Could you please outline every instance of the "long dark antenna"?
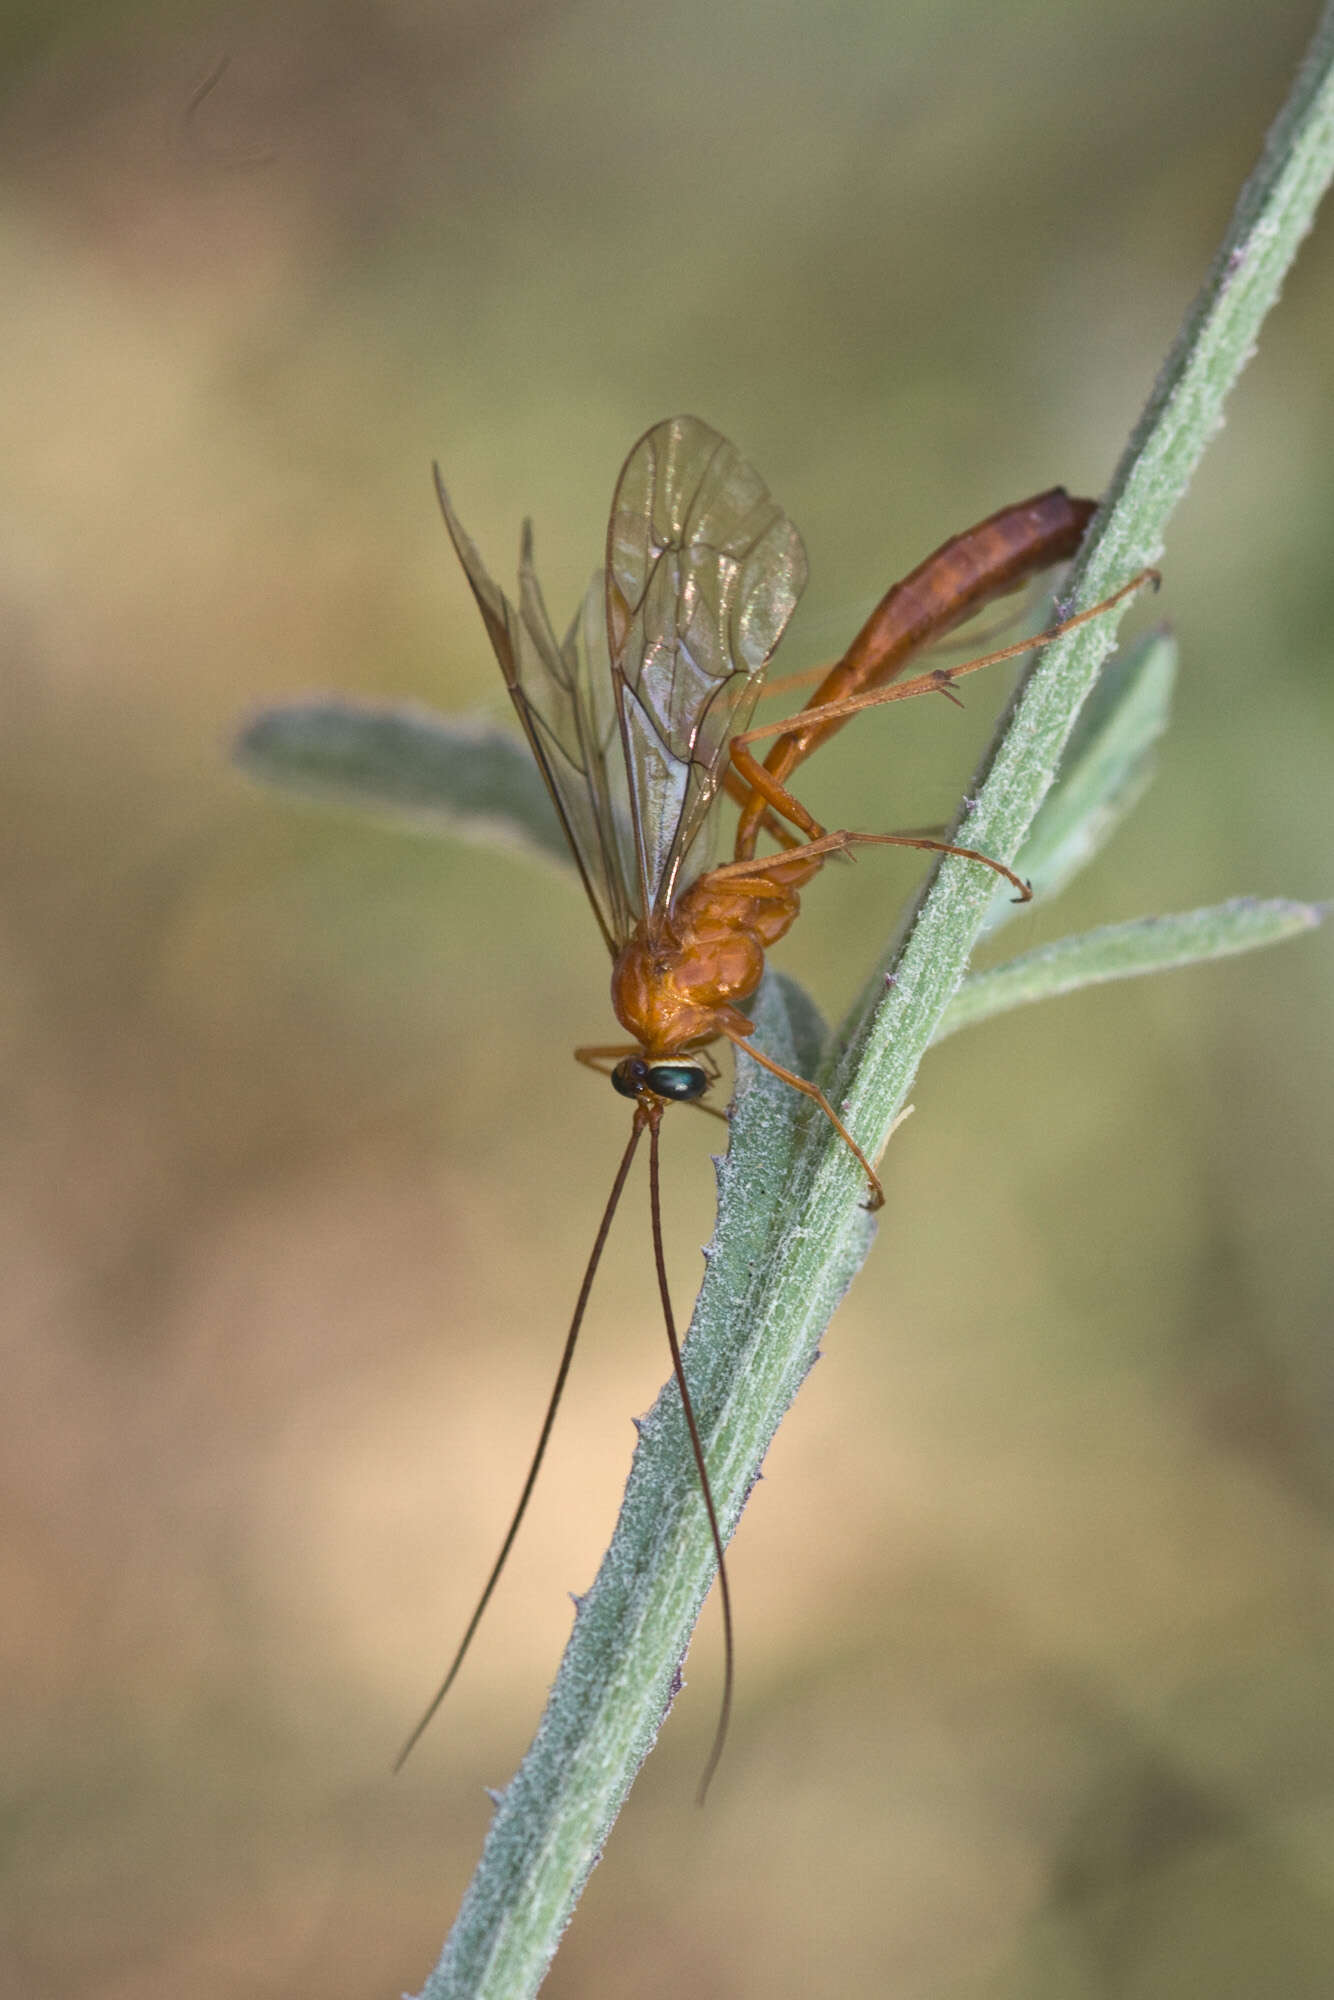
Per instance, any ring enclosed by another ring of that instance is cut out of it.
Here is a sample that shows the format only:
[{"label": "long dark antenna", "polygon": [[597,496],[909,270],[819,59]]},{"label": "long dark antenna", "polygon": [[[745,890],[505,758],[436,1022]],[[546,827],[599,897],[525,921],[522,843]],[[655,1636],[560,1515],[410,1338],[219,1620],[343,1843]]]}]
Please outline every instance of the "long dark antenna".
[{"label": "long dark antenna", "polygon": [[655,1263],[675,1379],[680,1394],[717,1561],[724,1632],[724,1682],[718,1724],[696,1799],[702,1806],[722,1754],[730,1722],[734,1677],[734,1651],[731,1600],[722,1539],[716,1515],[702,1444],[684,1372],[669,1292],[662,1237],[659,1180],[659,1117],[650,1113],[650,1201]]},{"label": "long dark antenna", "polygon": [[[543,1423],[519,1501],[498,1555],[454,1657],[440,1685],[400,1751],[393,1768],[397,1774],[436,1713],[456,1679],[509,1556],[530,1499],[544,1457],[572,1361],[579,1331],[608,1235],[645,1124],[637,1112],[628,1145],[618,1168],[592,1249],[569,1328]],[[656,1157],[656,1124],[652,1130]],[[670,1333],[675,1353],[675,1332]]]}]

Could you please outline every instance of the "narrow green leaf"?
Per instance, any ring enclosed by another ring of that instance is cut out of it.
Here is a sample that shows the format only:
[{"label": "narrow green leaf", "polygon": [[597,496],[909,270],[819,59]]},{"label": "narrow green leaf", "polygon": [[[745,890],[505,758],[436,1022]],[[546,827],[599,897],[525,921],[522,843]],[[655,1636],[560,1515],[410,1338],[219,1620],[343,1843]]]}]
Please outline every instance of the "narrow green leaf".
[{"label": "narrow green leaf", "polygon": [[[1049,900],[1094,858],[1142,795],[1152,775],[1153,747],[1168,725],[1177,667],[1177,646],[1171,634],[1160,628],[1117,654],[1110,660],[1082,713],[1065,752],[1055,784],[1043,802],[1015,865],[1040,899]],[[1018,907],[1007,885],[994,894],[982,932],[989,935],[1014,916]]]},{"label": "narrow green leaf", "polygon": [[1061,939],[966,979],[943,1016],[934,1041],[1011,1009],[1074,992],[1082,987],[1190,965],[1271,945],[1317,927],[1328,913],[1322,906],[1280,899],[1262,900],[1244,898],[1191,912],[1140,919]]},{"label": "narrow green leaf", "polygon": [[238,735],[233,755],[244,770],[267,783],[329,802],[409,821],[421,829],[519,847],[569,866],[569,848],[529,749],[517,734],[476,722],[446,718],[418,705],[369,706],[326,697],[267,708],[247,722]]}]

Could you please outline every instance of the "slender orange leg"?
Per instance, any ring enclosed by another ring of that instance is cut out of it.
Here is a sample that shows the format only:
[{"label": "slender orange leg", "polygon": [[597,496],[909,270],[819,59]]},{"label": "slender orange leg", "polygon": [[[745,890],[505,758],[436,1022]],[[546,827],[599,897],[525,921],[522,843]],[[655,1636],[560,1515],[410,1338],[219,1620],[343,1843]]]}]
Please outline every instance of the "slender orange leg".
[{"label": "slender orange leg", "polygon": [[1017,890],[1016,900],[1022,903],[1033,899],[1032,887],[1004,864],[979,850],[929,837],[896,833],[868,833],[845,830],[829,832],[820,827],[815,836],[792,849],[791,854],[760,861],[745,859],[724,865],[710,872],[710,880],[748,881],[750,871],[762,866],[769,873],[789,858],[794,861],[821,860],[861,845],[890,845],[940,853],[974,861],[1000,875]]},{"label": "slender orange leg", "polygon": [[782,722],[759,725],[736,736],[730,747],[734,761],[747,779],[754,763],[742,747],[752,742],[805,730],[815,725],[843,720],[864,709],[935,692],[948,693],[957,679],[1049,644],[1098,617],[1149,582],[1156,588],[1162,580],[1159,571],[1148,567],[1100,603],[1031,638],[949,668],[939,668],[888,687],[863,690],[845,698],[811,706]]},{"label": "slender orange leg", "polygon": [[883,1187],[872,1165],[840,1119],[824,1093],[817,1085],[785,1068],[752,1044],[740,1030],[724,1023],[720,1030],[738,1049],[743,1051],[763,1067],[817,1104],[866,1173],[869,1187],[868,1211],[875,1212],[884,1205]]},{"label": "slender orange leg", "polygon": [[697,1110],[714,1117],[725,1124],[730,1122],[726,1113],[715,1106],[705,1103],[701,1098],[686,1100],[683,1108]]},{"label": "slender orange leg", "polygon": [[836,662],[827,661],[813,667],[765,681],[760,690],[760,700],[776,695],[793,693],[803,687],[818,683],[829,673]]},{"label": "slender orange leg", "polygon": [[[870,623],[823,683],[824,700],[817,700],[784,723],[760,725],[735,737],[730,747],[733,766],[754,787],[738,822],[735,851],[738,858],[754,853],[757,834],[765,818],[767,794],[754,775],[760,767],[746,745],[770,737],[776,738],[763,766],[774,779],[783,780],[852,715],[869,706],[936,691],[957,702],[951,684],[964,675],[1045,644],[1097,616],[1148,581],[1158,582],[1157,572],[1145,570],[1109,598],[1033,638],[945,669],[940,669],[888,686],[890,679],[901,672],[912,652],[922,650],[909,632],[899,632],[890,619],[883,634],[875,629],[895,599],[908,585],[896,586]],[[924,628],[934,619],[938,626],[944,616],[938,608],[918,621]],[[923,566],[923,571],[936,567],[951,545]]]},{"label": "slender orange leg", "polygon": [[[926,654],[941,651],[970,651],[979,644],[985,647],[1028,614],[1022,604],[1008,615],[975,632],[970,632],[962,637],[945,636],[929,643],[921,650]],[[780,695],[784,696],[822,681],[838,662],[828,661],[815,666],[766,680],[760,690],[761,701]]]},{"label": "slender orange leg", "polygon": [[846,852],[856,845],[892,845],[942,853],[972,860],[999,874],[1017,889],[1019,902],[1032,900],[1032,889],[1011,868],[978,850],[918,833],[865,833],[843,830],[829,833],[785,787],[764,767],[744,753],[752,769],[755,789],[775,812],[781,813],[808,834],[808,840],[794,844],[789,836],[787,854],[761,859],[745,856],[712,870],[707,879],[749,883],[753,894],[775,893],[766,884],[780,885],[786,876],[799,878],[804,863]]},{"label": "slender orange leg", "polygon": [[[754,788],[740,777],[737,771],[729,766],[724,772],[723,787],[728,796],[744,809],[752,800]],[[761,818],[760,824],[765,832],[785,848],[794,848],[800,843],[772,812],[766,809]]]}]

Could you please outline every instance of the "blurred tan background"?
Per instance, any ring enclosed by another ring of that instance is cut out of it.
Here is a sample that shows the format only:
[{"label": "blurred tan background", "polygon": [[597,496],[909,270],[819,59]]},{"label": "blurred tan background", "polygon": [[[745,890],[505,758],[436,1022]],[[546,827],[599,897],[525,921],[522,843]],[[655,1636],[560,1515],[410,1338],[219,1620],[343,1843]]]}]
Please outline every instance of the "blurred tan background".
[{"label": "blurred tan background", "polygon": [[[665,1375],[639,1187],[616,1234],[537,1507],[467,1675],[402,1778],[387,1766],[454,1644],[515,1496],[626,1113],[567,1053],[612,1031],[601,945],[573,884],[531,865],[287,803],[228,770],[228,734],[251,705],[322,688],[502,716],[498,676],[434,510],[433,454],[496,573],[508,580],[526,510],[558,622],[593,567],[620,456],[649,421],[688,408],[736,437],[804,532],[814,578],[783,656],[789,670],[834,653],[893,575],[994,506],[1056,481],[1095,493],[1108,476],[1314,24],[1311,0],[823,7],[308,0],[283,8],[2,8],[1,1040],[3,1044],[5,1923],[0,1989],[40,2000],[392,1995],[421,1985],[517,1758],[614,1515],[640,1411]],[[958,1039],[928,1065],[891,1165],[882,1237],[778,1443],[734,1549],[740,1707],[708,1811],[691,1804],[720,1689],[716,1610],[707,1614],[681,1701],[608,1849],[545,1990],[554,1997],[893,1995],[899,2000],[1324,1996],[1334,1989],[1330,940],[1320,937],[1239,963],[1107,991]],[[1332,893],[1334,216],[1324,215],[1170,540],[1163,598],[1185,651],[1178,719],[1151,795],[1084,884],[1006,933],[1015,948],[1094,922],[1251,893]],[[805,796],[871,828],[948,815],[1004,693],[999,680],[954,711],[869,718],[811,766]],[[830,874],[780,958],[836,1017],[879,949],[915,871],[892,856]],[[683,1118],[670,1131],[671,1253],[684,1305],[711,1222],[713,1129]]]}]

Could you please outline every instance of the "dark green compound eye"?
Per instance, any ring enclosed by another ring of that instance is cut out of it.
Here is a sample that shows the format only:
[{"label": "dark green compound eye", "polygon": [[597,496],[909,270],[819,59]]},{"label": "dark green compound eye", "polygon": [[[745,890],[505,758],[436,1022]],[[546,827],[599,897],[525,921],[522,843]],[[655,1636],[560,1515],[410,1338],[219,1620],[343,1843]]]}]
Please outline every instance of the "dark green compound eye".
[{"label": "dark green compound eye", "polygon": [[630,1057],[622,1060],[611,1073],[612,1086],[622,1095],[636,1099],[646,1091],[667,1101],[689,1101],[700,1098],[707,1090],[710,1078],[702,1065],[691,1060],[650,1063],[639,1057]]},{"label": "dark green compound eye", "polygon": [[709,1079],[701,1065],[692,1061],[651,1064],[647,1068],[646,1082],[648,1088],[656,1095],[672,1101],[687,1101],[699,1098],[707,1090]]}]

